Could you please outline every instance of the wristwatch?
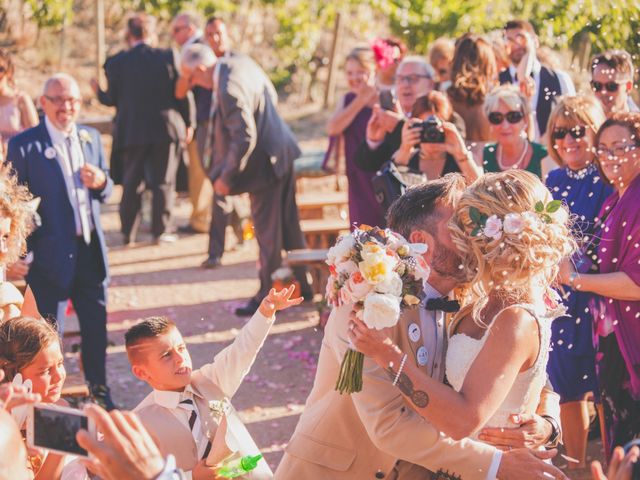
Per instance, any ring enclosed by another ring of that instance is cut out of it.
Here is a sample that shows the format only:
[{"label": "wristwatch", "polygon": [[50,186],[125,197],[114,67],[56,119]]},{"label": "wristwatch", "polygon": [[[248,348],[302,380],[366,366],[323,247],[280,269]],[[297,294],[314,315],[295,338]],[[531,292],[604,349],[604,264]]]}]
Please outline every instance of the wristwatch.
[{"label": "wristwatch", "polygon": [[542,419],[543,418],[551,424],[552,430],[551,434],[545,444],[545,448],[554,448],[558,446],[561,435],[561,430],[560,426],[554,418],[548,415],[541,415]]}]

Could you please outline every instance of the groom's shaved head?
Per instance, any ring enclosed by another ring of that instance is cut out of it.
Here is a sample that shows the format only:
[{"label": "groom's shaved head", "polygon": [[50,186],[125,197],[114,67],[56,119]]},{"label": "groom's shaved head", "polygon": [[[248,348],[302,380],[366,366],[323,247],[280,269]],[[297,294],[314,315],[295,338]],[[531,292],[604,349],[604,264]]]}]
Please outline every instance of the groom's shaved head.
[{"label": "groom's shaved head", "polygon": [[387,215],[387,222],[390,229],[395,231],[408,239],[412,231],[416,229],[424,229],[435,235],[435,230],[441,211],[437,206],[454,206],[459,196],[467,187],[463,175],[456,173],[452,173],[435,180],[429,181],[423,184],[412,186],[390,206]]}]

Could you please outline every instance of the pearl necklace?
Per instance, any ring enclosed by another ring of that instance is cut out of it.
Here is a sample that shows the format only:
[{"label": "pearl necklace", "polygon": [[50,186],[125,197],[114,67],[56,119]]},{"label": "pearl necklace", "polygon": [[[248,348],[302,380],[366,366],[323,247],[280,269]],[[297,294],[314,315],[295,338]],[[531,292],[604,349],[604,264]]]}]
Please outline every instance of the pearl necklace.
[{"label": "pearl necklace", "polygon": [[566,173],[569,178],[577,180],[581,180],[595,171],[596,167],[593,163],[589,163],[586,167],[578,170],[573,170],[566,166]]},{"label": "pearl necklace", "polygon": [[499,167],[501,171],[505,171],[509,169],[514,169],[519,168],[519,166],[522,162],[525,157],[529,147],[529,142],[523,139],[524,141],[524,147],[522,152],[518,160],[512,165],[508,167],[504,166],[503,161],[503,157],[502,148],[500,147],[498,152],[497,161]]}]

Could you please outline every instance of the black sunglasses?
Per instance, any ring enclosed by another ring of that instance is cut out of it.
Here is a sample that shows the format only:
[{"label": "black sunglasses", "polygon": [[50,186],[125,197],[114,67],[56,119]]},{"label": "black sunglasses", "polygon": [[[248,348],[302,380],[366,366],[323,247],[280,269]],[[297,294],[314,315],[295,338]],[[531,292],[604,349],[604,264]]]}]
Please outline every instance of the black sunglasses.
[{"label": "black sunglasses", "polygon": [[520,111],[511,111],[504,114],[497,112],[490,112],[488,116],[489,122],[494,125],[501,125],[505,118],[510,124],[515,124],[523,120],[524,114]]},{"label": "black sunglasses", "polygon": [[582,138],[586,135],[586,127],[581,125],[580,126],[576,126],[570,129],[564,128],[557,128],[553,130],[552,134],[552,138],[556,140],[560,140],[565,138],[568,133],[576,140]]},{"label": "black sunglasses", "polygon": [[611,93],[618,91],[620,84],[616,82],[611,81],[606,83],[595,81],[590,82],[592,88],[595,92],[599,92],[604,89]]}]

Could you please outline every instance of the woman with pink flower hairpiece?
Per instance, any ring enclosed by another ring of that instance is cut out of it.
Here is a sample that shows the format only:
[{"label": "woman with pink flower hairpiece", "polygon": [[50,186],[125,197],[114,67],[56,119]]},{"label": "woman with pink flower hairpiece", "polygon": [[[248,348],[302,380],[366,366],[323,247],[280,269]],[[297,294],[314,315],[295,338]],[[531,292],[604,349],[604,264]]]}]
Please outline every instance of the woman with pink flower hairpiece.
[{"label": "woman with pink flower hairpiece", "polygon": [[351,341],[356,349],[373,358],[388,374],[414,409],[443,433],[455,439],[470,437],[490,441],[481,431],[484,427],[508,428],[513,414],[534,414],[545,382],[552,320],[560,314],[551,288],[562,260],[573,252],[575,243],[570,232],[568,211],[562,203],[554,200],[539,178],[529,172],[512,170],[506,172],[486,174],[471,185],[459,200],[450,227],[452,238],[461,255],[461,267],[467,274],[467,283],[462,299],[462,307],[450,326],[446,363],[446,376],[453,389],[430,377],[406,359],[406,355],[382,332],[368,329],[356,318],[352,319]]}]

